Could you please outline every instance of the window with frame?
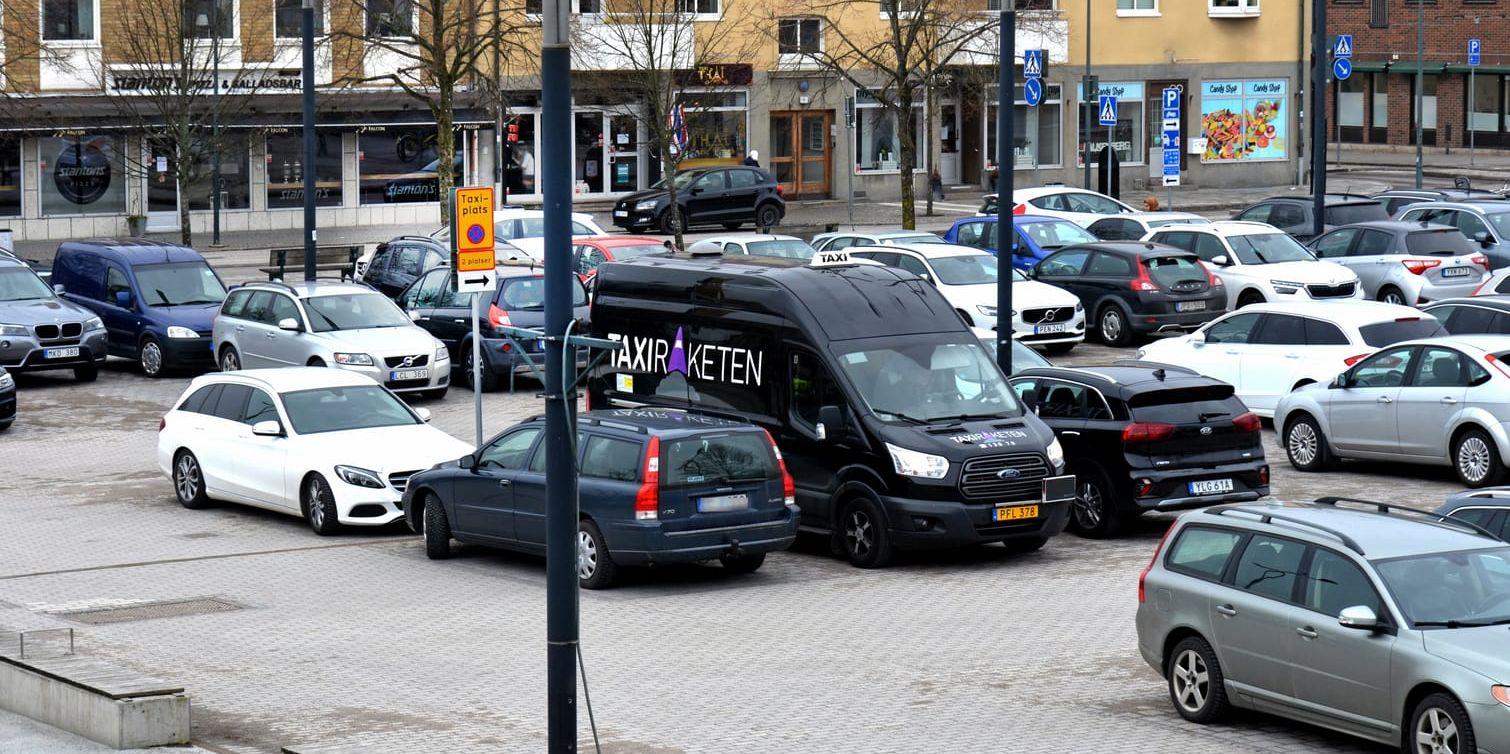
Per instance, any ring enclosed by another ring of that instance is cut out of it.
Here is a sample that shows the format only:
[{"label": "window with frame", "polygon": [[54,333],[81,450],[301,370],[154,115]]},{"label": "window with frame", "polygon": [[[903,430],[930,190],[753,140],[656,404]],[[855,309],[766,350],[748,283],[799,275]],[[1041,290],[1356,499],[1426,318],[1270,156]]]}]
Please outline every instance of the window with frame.
[{"label": "window with frame", "polygon": [[1216,17],[1229,16],[1251,16],[1260,14],[1260,0],[1208,0],[1208,15]]},{"label": "window with frame", "polygon": [[[1063,105],[1062,100],[1062,88],[1057,84],[1044,83],[1042,100],[1037,107],[1028,107],[1022,85],[1014,86],[1014,125],[1012,139],[1015,169],[1030,169],[1036,165],[1040,167],[1054,167],[1062,163],[1060,149]],[[998,165],[996,125],[999,102],[996,85],[990,85],[986,95],[983,141],[985,145],[988,170]]]},{"label": "window with frame", "polygon": [[[302,38],[302,10],[303,0],[276,0],[274,22],[274,34],[277,39],[293,40]],[[325,0],[314,0],[314,35],[318,38],[325,34]]]},{"label": "window with frame", "polygon": [[478,459],[477,468],[491,468],[507,470],[517,470],[525,468],[527,457],[536,437],[540,432],[539,428],[529,427],[507,434],[484,448]]},{"label": "window with frame", "polygon": [[678,12],[686,14],[707,15],[715,16],[721,14],[721,9],[719,0],[677,0],[677,6]]},{"label": "window with frame", "polygon": [[1303,607],[1333,617],[1339,616],[1345,608],[1360,606],[1366,606],[1383,619],[1385,615],[1383,604],[1369,579],[1358,566],[1344,556],[1326,549],[1316,549],[1308,566],[1303,589]]},{"label": "window with frame", "polygon": [[115,304],[117,294],[124,293],[129,296],[131,292],[131,286],[122,270],[112,266],[107,268],[105,287],[106,299],[108,303]]},{"label": "window with frame", "polygon": [[1117,11],[1118,15],[1129,15],[1152,14],[1159,13],[1158,0],[1117,0]]},{"label": "window with frame", "polygon": [[97,8],[95,0],[42,0],[42,38],[48,41],[96,41]]},{"label": "window with frame", "polygon": [[1180,534],[1170,549],[1165,561],[1165,567],[1170,570],[1215,580],[1220,579],[1234,550],[1241,540],[1242,535],[1234,531],[1196,527],[1187,527]]},{"label": "window with frame", "polygon": [[21,214],[22,179],[21,158],[21,138],[0,135],[0,217],[15,217]]},{"label": "window with frame", "polygon": [[[1108,137],[1123,164],[1146,164],[1147,154],[1145,141],[1147,120],[1144,116],[1145,88],[1141,82],[1104,82],[1099,85],[1097,94],[1117,97],[1116,125],[1110,127],[1093,124],[1088,134],[1092,155],[1096,154],[1108,144]],[[1085,97],[1083,86],[1077,85],[1076,92],[1082,102],[1098,103],[1098,96]],[[1077,150],[1077,164],[1084,165],[1084,154]]]},{"label": "window with frame", "polygon": [[843,397],[827,370],[818,358],[806,352],[798,351],[791,355],[791,414],[808,427],[815,427],[820,421],[820,409],[826,405],[843,405]]},{"label": "window with frame", "polygon": [[580,475],[585,478],[595,478],[631,482],[638,480],[643,455],[640,443],[602,436],[589,436],[587,440],[581,464]]},{"label": "window with frame", "polygon": [[778,52],[782,55],[812,55],[821,51],[821,20],[816,18],[784,18],[778,20]]},{"label": "window with frame", "polygon": [[[894,171],[899,169],[901,157],[901,134],[898,115],[894,110],[886,107],[866,92],[861,91],[857,93],[855,109],[857,147],[856,154],[856,169],[860,171]],[[926,170],[927,154],[922,126],[923,118],[922,102],[914,103],[910,126],[915,147],[915,170]]]},{"label": "window with frame", "polygon": [[1256,534],[1249,541],[1237,563],[1234,586],[1250,593],[1286,602],[1291,601],[1301,561],[1306,549],[1305,545],[1299,542],[1260,534]]},{"label": "window with frame", "polygon": [[415,10],[411,0],[369,0],[365,7],[366,11],[366,27],[368,36],[387,38],[406,38],[414,36]]},{"label": "window with frame", "polygon": [[1249,343],[1259,322],[1261,314],[1251,313],[1232,316],[1214,323],[1205,329],[1205,342],[1212,344],[1222,343],[1229,344],[1244,344]]},{"label": "window with frame", "polygon": [[252,388],[244,413],[243,422],[249,425],[254,425],[263,421],[279,421],[279,416],[276,407],[269,395],[263,390]]},{"label": "window with frame", "polygon": [[209,39],[217,37],[221,39],[235,39],[236,17],[235,0],[184,0],[183,5],[184,37],[190,39]]}]

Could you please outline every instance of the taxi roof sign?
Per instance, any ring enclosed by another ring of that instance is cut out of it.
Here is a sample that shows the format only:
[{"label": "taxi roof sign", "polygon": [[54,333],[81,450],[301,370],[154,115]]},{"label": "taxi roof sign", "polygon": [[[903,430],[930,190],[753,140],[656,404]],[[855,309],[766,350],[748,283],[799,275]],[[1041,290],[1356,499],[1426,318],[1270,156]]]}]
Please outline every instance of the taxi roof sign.
[{"label": "taxi roof sign", "polygon": [[839,250],[816,252],[809,265],[813,267],[826,267],[854,265],[855,261],[851,259],[847,251]]}]

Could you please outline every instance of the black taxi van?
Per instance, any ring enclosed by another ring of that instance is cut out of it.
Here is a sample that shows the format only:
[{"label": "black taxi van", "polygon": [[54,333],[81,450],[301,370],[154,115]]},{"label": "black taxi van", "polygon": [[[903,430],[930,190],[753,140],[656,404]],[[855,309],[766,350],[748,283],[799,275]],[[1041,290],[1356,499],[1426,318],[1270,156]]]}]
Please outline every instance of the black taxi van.
[{"label": "black taxi van", "polygon": [[775,438],[795,482],[803,529],[829,533],[835,549],[861,568],[883,566],[897,549],[940,548],[998,541],[1023,551],[1036,549],[1065,527],[1075,480],[1063,475],[1063,454],[1049,427],[1023,408],[983,346],[934,287],[908,272],[848,259],[843,253],[821,253],[812,261],[754,257],[648,257],[600,266],[591,316],[593,335],[622,343],[588,375],[590,408],[661,406],[739,417],[763,427]]}]

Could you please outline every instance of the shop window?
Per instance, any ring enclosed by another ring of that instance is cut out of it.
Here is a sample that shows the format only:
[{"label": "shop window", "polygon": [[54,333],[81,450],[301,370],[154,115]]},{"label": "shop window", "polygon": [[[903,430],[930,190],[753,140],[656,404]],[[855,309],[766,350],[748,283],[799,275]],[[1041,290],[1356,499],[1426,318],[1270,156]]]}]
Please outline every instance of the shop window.
[{"label": "shop window", "polygon": [[1371,113],[1371,127],[1378,129],[1387,128],[1389,108],[1388,77],[1386,73],[1375,73],[1370,76],[1372,84]]},{"label": "shop window", "polygon": [[688,138],[687,147],[681,163],[681,168],[740,164],[748,151],[748,95],[745,91],[685,92],[678,101],[683,105]]},{"label": "shop window", "polygon": [[1500,115],[1501,105],[1499,101],[1499,95],[1502,88],[1501,77],[1494,75],[1475,75],[1473,79],[1471,111],[1469,115],[1469,126],[1473,131],[1488,132],[1496,132],[1500,130]]},{"label": "shop window", "polygon": [[[434,127],[378,127],[362,128],[358,139],[359,157],[360,203],[365,204],[428,202],[438,201],[438,177]],[[452,169],[453,176],[459,181],[463,166],[461,139],[458,133]]]},{"label": "shop window", "polygon": [[505,183],[509,194],[537,194],[536,176],[537,170],[536,122],[537,115],[533,113],[525,113],[510,117],[505,127],[504,164]]},{"label": "shop window", "polygon": [[1369,25],[1373,28],[1387,28],[1389,25],[1389,14],[1388,10],[1389,0],[1370,0],[1370,18]]},{"label": "shop window", "polygon": [[369,0],[365,6],[367,35],[371,37],[396,38],[406,38],[414,36],[415,10],[411,0]]},{"label": "shop window", "polygon": [[96,29],[97,19],[95,0],[42,0],[43,39],[55,41],[93,41],[97,39]]},{"label": "shop window", "polygon": [[[281,39],[302,39],[302,10],[303,0],[276,0],[275,15],[275,37]],[[314,0],[314,35],[318,38],[325,34],[325,14],[326,10],[324,0]]]},{"label": "shop window", "polygon": [[0,217],[13,217],[21,215],[21,182],[22,178],[21,159],[21,138],[0,136]]},{"label": "shop window", "polygon": [[39,171],[42,215],[47,216],[89,214],[126,214],[126,176],[119,138],[113,135],[87,134],[71,137],[41,139],[39,143],[40,155]]},{"label": "shop window", "polygon": [[[1015,87],[1015,97],[1013,138],[1015,169],[1059,166],[1062,161],[1060,151],[1062,116],[1062,91],[1059,85],[1049,84],[1044,86],[1043,101],[1035,108],[1028,107],[1024,98],[1022,85]],[[986,149],[988,169],[993,169],[997,163],[997,113],[996,90],[994,86],[988,90],[985,111],[985,129],[983,139]],[[1033,118],[1037,118],[1037,129],[1033,129]],[[1036,133],[1036,138],[1029,138],[1029,133]]]},{"label": "shop window", "polygon": [[[1422,77],[1423,84],[1421,102],[1421,111],[1420,122],[1422,130],[1435,130],[1437,126],[1437,92],[1438,76],[1429,74]],[[1412,87],[1415,86],[1416,77],[1412,74],[1410,79]],[[1412,104],[1415,100],[1415,94],[1413,90],[1412,95]]]},{"label": "shop window", "polygon": [[[282,133],[270,134],[266,137],[267,205],[269,209],[304,207],[304,189],[305,169],[302,129]],[[342,202],[342,135],[337,132],[316,130],[316,158],[314,165],[316,206],[340,206]]]},{"label": "shop window", "polygon": [[184,0],[184,11],[185,37],[192,39],[210,39],[216,37],[223,39],[231,39],[235,37],[236,10],[234,0]]},{"label": "shop window", "polygon": [[1362,127],[1364,123],[1365,99],[1367,84],[1365,77],[1355,76],[1338,83],[1337,122],[1344,127]]},{"label": "shop window", "polygon": [[[895,111],[885,107],[865,92],[859,91],[856,97],[855,124],[858,147],[856,155],[856,168],[861,171],[894,171],[900,169],[901,149],[899,119]],[[914,170],[926,170],[927,151],[922,128],[923,115],[922,104],[918,103],[913,106],[914,117],[909,120],[916,152]]]},{"label": "shop window", "polygon": [[1267,80],[1263,81],[1203,81],[1200,105],[1200,137],[1206,140],[1202,158],[1202,162],[1219,162],[1281,160],[1287,157],[1287,80]]},{"label": "shop window", "polygon": [[[1144,87],[1142,83],[1128,83],[1101,83],[1099,89],[1098,96],[1088,98],[1091,103],[1099,102],[1099,95],[1109,95],[1117,98],[1117,125],[1110,127],[1094,124],[1089,134],[1091,153],[1095,155],[1108,144],[1108,136],[1122,164],[1145,164],[1147,157],[1145,143],[1145,131],[1148,120],[1143,117],[1144,97]],[[1082,87],[1077,85],[1078,101],[1086,102]],[[1083,152],[1077,152],[1077,164],[1083,164]]]},{"label": "shop window", "polygon": [[[221,173],[222,209],[248,209],[250,205],[250,184],[248,172],[248,141],[246,135],[222,133],[219,150],[221,157]],[[186,201],[190,210],[207,211],[213,208],[213,182],[212,147],[207,146],[193,149],[194,164],[180,173],[182,201]]]}]

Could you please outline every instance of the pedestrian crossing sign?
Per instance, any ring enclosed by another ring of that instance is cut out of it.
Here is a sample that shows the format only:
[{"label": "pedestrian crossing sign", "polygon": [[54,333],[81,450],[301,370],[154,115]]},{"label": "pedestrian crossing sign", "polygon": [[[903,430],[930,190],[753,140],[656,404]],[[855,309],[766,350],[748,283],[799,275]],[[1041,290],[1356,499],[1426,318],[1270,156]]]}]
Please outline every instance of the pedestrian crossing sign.
[{"label": "pedestrian crossing sign", "polygon": [[1341,58],[1347,58],[1353,56],[1353,36],[1349,34],[1338,35],[1334,48],[1334,57]]},{"label": "pedestrian crossing sign", "polygon": [[1024,50],[1023,57],[1023,77],[1026,79],[1041,78],[1043,76],[1044,50],[1039,49]]},{"label": "pedestrian crossing sign", "polygon": [[1118,110],[1116,97],[1111,95],[1100,95],[1098,108],[1100,125],[1109,126],[1115,126],[1118,120],[1117,115]]}]

